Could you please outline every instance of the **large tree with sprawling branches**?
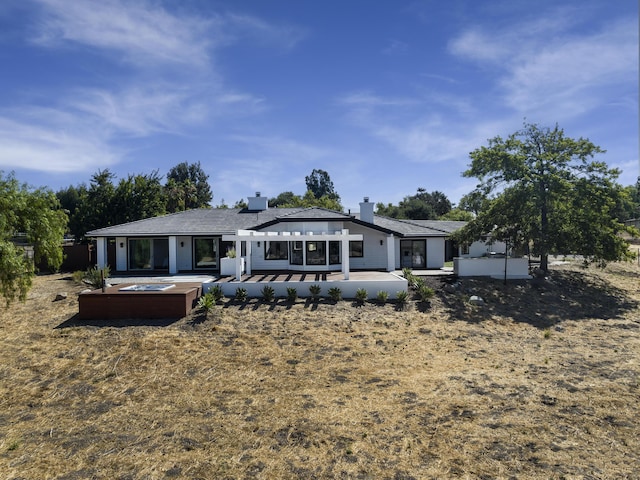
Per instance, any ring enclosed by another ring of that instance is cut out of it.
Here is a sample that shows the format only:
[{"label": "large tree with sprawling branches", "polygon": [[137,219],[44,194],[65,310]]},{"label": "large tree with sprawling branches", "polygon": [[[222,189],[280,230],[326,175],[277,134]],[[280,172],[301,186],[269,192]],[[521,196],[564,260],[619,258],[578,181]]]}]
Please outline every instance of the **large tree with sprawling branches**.
[{"label": "large tree with sprawling branches", "polygon": [[506,241],[513,245],[528,245],[541,261],[541,268],[547,271],[549,254],[574,254],[583,256],[586,264],[595,262],[600,264],[630,258],[628,244],[619,234],[628,229],[617,219],[616,210],[625,191],[616,182],[620,171],[608,167],[605,162],[594,160],[595,156],[606,152],[587,139],[568,138],[560,127],[547,128],[525,123],[522,129],[505,139],[498,137],[489,140],[487,145],[470,152],[471,162],[463,176],[476,177],[479,181],[474,193],[485,200],[475,218],[456,234],[458,241],[474,241],[489,233],[495,238]]}]

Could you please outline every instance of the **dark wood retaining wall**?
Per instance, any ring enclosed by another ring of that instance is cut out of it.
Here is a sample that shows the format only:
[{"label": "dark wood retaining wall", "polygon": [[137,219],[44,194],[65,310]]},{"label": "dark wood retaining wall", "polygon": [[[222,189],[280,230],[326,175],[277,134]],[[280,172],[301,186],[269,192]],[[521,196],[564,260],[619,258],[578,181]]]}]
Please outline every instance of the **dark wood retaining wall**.
[{"label": "dark wood retaining wall", "polygon": [[121,291],[120,289],[134,284],[122,284],[106,288],[105,293],[101,289],[81,294],[79,298],[79,318],[84,319],[147,319],[170,318],[183,318],[191,312],[201,294],[201,283],[177,283],[169,290],[155,292],[139,291]]}]

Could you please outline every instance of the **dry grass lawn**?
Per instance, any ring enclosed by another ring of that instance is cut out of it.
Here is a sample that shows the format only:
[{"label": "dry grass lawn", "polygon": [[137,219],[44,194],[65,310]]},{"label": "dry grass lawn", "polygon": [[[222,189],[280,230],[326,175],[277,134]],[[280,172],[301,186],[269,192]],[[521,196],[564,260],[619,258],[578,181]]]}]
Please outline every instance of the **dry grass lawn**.
[{"label": "dry grass lawn", "polygon": [[[396,311],[393,304],[354,306],[350,301],[267,305],[255,299],[241,305],[228,302],[205,317],[198,314],[172,322],[81,323],[76,317],[78,287],[65,275],[38,276],[26,303],[3,308],[0,318],[0,479],[176,479],[309,478],[414,479],[441,478],[603,479],[640,478],[640,269],[637,264],[612,264],[603,271],[570,265],[555,266],[547,282],[510,282],[467,279],[455,293],[445,293],[440,279],[428,279],[438,292],[429,308],[412,301],[407,311]],[[486,306],[473,306],[466,301],[472,293],[484,297]],[[57,292],[69,293],[66,300],[53,301]]]}]

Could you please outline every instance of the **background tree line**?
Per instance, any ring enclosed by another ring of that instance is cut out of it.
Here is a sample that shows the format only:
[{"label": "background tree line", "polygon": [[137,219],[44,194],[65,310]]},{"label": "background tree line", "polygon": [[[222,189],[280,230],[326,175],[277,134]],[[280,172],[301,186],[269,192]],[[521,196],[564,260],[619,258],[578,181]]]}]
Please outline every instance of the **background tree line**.
[{"label": "background tree line", "polygon": [[149,174],[130,175],[115,183],[115,175],[107,169],[99,171],[92,176],[89,185],[70,186],[57,192],[56,195],[62,207],[68,212],[69,218],[68,232],[78,241],[82,241],[87,231],[91,230],[189,209],[208,207],[213,197],[207,176],[199,163],[190,164],[183,162],[170,169],[163,185],[161,177],[156,170]]}]

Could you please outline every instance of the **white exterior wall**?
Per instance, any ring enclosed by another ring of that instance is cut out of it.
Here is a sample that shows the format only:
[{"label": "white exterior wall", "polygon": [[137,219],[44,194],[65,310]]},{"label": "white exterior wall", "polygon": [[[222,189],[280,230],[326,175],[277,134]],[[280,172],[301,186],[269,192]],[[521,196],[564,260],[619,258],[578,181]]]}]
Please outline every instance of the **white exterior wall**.
[{"label": "white exterior wall", "polygon": [[426,239],[426,268],[431,269],[438,269],[444,267],[445,253],[445,237],[432,237]]},{"label": "white exterior wall", "polygon": [[[128,249],[126,237],[116,237],[116,271],[127,271],[127,253]],[[120,247],[121,243],[124,246]]]},{"label": "white exterior wall", "polygon": [[359,234],[363,234],[363,257],[350,257],[350,269],[356,269],[387,270],[388,265],[387,256],[387,245],[388,237],[386,233],[381,232],[363,227],[355,224],[350,230],[350,233]]}]

